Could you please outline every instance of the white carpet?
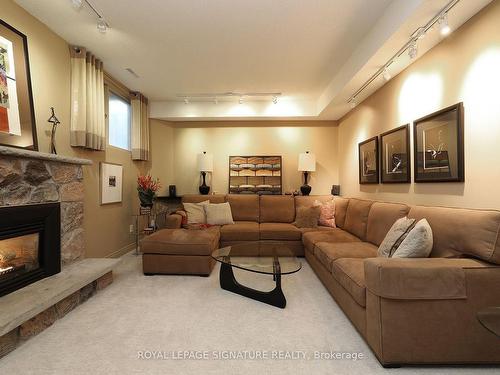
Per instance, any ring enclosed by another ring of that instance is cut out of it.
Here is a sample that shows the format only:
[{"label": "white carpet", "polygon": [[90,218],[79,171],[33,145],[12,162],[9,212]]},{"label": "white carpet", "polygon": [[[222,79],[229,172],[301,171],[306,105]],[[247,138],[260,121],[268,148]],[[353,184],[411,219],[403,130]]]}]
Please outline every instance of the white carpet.
[{"label": "white carpet", "polygon": [[[248,299],[220,289],[218,282],[218,265],[210,277],[156,276],[146,277],[141,274],[141,258],[130,254],[125,256],[115,275],[115,282],[46,330],[0,360],[0,374],[216,374],[447,374],[498,373],[499,368],[415,367],[388,370],[381,367],[370,350],[338,307],[304,259],[302,271],[283,278],[283,289],[287,298],[287,307],[283,310]],[[140,351],[146,356],[152,355],[152,350],[167,353],[189,351],[185,355],[206,355],[209,359],[160,359],[140,359]],[[330,352],[362,353],[365,358],[358,360],[328,360],[314,359],[315,351]],[[235,275],[239,280],[249,284],[273,287],[272,278],[241,271]],[[266,360],[246,359],[216,359],[229,352],[242,356],[269,356]],[[305,354],[306,359],[277,359],[272,356],[291,354],[300,357]]]}]

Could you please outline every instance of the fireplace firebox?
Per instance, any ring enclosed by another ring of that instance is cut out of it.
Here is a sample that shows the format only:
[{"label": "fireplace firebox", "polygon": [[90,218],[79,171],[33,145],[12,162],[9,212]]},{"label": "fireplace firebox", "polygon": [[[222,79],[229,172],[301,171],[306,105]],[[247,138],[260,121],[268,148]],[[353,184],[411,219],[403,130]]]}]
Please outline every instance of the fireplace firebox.
[{"label": "fireplace firebox", "polygon": [[59,273],[61,269],[61,259],[60,240],[61,236],[60,219],[60,203],[51,203],[33,205],[0,207],[0,297],[49,276]]}]

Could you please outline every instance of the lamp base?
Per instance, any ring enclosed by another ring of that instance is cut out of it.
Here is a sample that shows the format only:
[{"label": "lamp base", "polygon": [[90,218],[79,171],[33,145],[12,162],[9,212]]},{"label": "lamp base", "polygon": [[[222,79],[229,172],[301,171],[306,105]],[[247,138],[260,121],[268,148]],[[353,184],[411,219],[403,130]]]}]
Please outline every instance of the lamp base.
[{"label": "lamp base", "polygon": [[199,191],[201,195],[208,195],[210,190],[210,186],[204,185],[200,185],[199,187]]},{"label": "lamp base", "polygon": [[303,196],[308,196],[310,194],[312,187],[307,184],[305,184],[301,186],[300,189]]}]

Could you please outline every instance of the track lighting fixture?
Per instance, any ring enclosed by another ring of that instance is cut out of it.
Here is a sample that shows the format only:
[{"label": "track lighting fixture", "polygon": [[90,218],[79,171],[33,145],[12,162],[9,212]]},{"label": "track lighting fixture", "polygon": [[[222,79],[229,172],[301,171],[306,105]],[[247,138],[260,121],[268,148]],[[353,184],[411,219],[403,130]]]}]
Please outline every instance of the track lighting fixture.
[{"label": "track lighting fixture", "polygon": [[387,67],[384,67],[383,74],[383,78],[387,81],[389,81],[391,79],[391,75],[388,70]]},{"label": "track lighting fixture", "polygon": [[363,84],[357,91],[355,91],[347,101],[353,109],[356,105],[356,98],[374,81],[381,75],[382,75],[387,82],[392,77],[388,70],[388,67],[406,52],[412,60],[416,58],[418,54],[418,41],[424,38],[427,32],[433,29],[434,25],[438,24],[441,36],[447,36],[451,31],[451,29],[448,23],[448,14],[452,8],[462,0],[450,0],[447,5],[436,14],[423,26],[416,29],[411,35],[408,41],[383,65],[367,80]]},{"label": "track lighting fixture", "polygon": [[189,99],[188,98],[184,98],[184,104],[189,104]]},{"label": "track lighting fixture", "polygon": [[273,96],[272,100],[273,104],[277,104],[278,103],[278,99],[277,96]]},{"label": "track lighting fixture", "polygon": [[103,17],[99,17],[97,21],[97,28],[100,33],[106,33],[108,26],[107,22],[105,20]]},{"label": "track lighting fixture", "polygon": [[224,102],[238,99],[238,104],[243,104],[245,100],[252,102],[252,99],[261,100],[264,98],[269,98],[274,104],[278,104],[279,97],[283,94],[280,92],[223,92],[201,93],[192,93],[188,94],[182,93],[177,94],[177,98],[184,101],[186,104],[190,102],[213,102],[214,104],[218,104],[221,97],[224,101]]},{"label": "track lighting fixture", "polygon": [[240,103],[238,104],[243,104],[243,98],[241,95],[238,101]]},{"label": "track lighting fixture", "polygon": [[412,59],[416,58],[418,54],[418,50],[417,41],[415,40],[413,40],[408,48],[408,54],[410,58],[411,59]]},{"label": "track lighting fixture", "polygon": [[440,32],[442,36],[447,36],[451,31],[451,29],[448,23],[448,18],[447,13],[443,13],[440,17],[438,21],[439,29],[440,27]]}]

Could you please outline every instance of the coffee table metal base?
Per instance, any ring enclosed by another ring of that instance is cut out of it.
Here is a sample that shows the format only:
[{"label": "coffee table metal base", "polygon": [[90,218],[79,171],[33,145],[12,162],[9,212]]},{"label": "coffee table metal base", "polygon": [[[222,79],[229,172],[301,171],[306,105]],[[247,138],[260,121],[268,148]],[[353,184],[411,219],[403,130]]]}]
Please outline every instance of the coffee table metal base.
[{"label": "coffee table metal base", "polygon": [[[265,292],[253,289],[240,284],[238,282],[235,278],[231,264],[221,263],[220,276],[220,284],[221,288],[246,297],[277,307],[282,308],[286,308],[286,300],[281,288],[281,275],[279,272],[273,276],[277,286],[272,290],[268,292]],[[279,263],[275,266],[279,267]]]}]

